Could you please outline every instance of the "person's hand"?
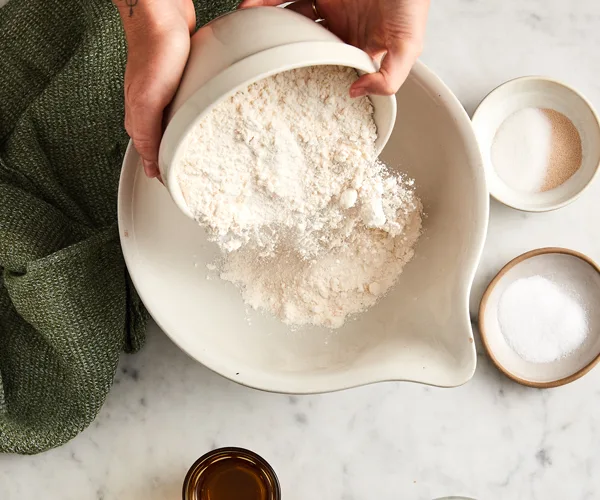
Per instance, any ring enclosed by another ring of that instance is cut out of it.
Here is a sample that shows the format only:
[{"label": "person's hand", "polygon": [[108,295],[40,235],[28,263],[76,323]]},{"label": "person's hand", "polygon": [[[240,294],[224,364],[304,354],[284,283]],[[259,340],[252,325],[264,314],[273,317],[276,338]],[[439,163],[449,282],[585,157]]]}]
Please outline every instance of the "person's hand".
[{"label": "person's hand", "polygon": [[[316,0],[316,10],[324,19],[329,30],[346,42],[362,49],[374,59],[379,61],[384,55],[379,73],[364,75],[353,84],[350,90],[351,97],[359,97],[367,94],[390,95],[396,92],[404,81],[421,52],[430,0]],[[312,0],[299,0],[287,7],[316,21],[316,15]],[[239,8],[263,5],[281,5],[283,0],[243,0]]]},{"label": "person's hand", "polygon": [[125,75],[125,127],[142,159],[145,172],[148,177],[158,177],[158,151],[162,134],[162,123],[163,111],[172,99],[179,84],[190,51],[190,35],[195,27],[195,11],[191,0],[145,0],[137,3],[123,0],[114,0],[122,19],[128,46],[128,54]]}]

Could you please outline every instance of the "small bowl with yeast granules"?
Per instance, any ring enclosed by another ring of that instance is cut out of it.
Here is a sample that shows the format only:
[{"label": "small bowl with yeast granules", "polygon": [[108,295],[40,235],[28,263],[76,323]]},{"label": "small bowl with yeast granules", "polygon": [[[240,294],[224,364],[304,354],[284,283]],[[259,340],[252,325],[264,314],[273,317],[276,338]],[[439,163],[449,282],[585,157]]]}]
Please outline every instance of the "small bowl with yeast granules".
[{"label": "small bowl with yeast granules", "polygon": [[508,82],[495,89],[482,101],[472,117],[472,121],[482,153],[490,194],[499,201],[515,209],[532,212],[550,211],[563,207],[575,200],[587,187],[596,175],[600,161],[600,121],[590,103],[576,91],[566,85],[545,77],[523,77]]}]

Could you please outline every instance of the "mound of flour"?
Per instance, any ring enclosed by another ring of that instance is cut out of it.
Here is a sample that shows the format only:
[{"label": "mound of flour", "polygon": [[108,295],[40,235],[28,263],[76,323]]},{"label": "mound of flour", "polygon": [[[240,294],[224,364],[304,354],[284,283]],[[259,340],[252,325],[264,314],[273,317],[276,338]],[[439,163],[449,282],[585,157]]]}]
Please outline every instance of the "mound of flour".
[{"label": "mound of flour", "polygon": [[348,315],[362,311],[371,305],[393,285],[410,258],[421,227],[421,205],[412,188],[412,181],[393,175],[376,158],[374,145],[376,137],[372,106],[367,98],[350,99],[348,89],[357,76],[354,70],[335,66],[321,66],[288,71],[255,83],[221,103],[189,134],[184,154],[177,166],[179,182],[188,205],[197,220],[222,250],[221,278],[236,283],[248,305],[271,312],[291,325],[313,324],[339,328]]}]

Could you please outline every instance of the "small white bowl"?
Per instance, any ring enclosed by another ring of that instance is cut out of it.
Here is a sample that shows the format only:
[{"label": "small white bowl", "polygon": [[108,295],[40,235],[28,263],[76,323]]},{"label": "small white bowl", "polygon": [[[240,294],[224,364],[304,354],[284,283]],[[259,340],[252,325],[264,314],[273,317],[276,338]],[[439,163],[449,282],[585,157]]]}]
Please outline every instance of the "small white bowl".
[{"label": "small white bowl", "polygon": [[[355,68],[361,74],[374,72],[378,69],[373,61],[364,51],[344,43],[337,37],[320,25],[290,10],[274,7],[258,7],[231,12],[218,18],[199,29],[192,37],[190,55],[180,85],[166,116],[167,126],[162,139],[159,152],[159,166],[162,178],[175,203],[188,217],[192,215],[184,199],[175,170],[170,167],[176,164],[185,149],[185,139],[190,130],[210,112],[214,107],[237,91],[255,82],[281,72],[303,67],[322,65],[337,65]],[[396,101],[394,96],[369,96],[374,108],[374,119],[377,129],[376,150],[380,153],[392,132],[396,117]]]},{"label": "small white bowl", "polygon": [[[498,87],[485,97],[473,114],[472,121],[481,150],[490,194],[499,201],[515,209],[532,212],[541,212],[554,210],[563,207],[577,199],[594,178],[597,173],[600,162],[600,121],[591,104],[581,95],[569,86],[545,77],[530,76],[512,80]],[[529,193],[516,190],[507,185],[497,174],[491,159],[491,148],[497,130],[508,117],[519,110],[530,107],[552,109],[563,114],[572,121],[579,133],[582,144],[582,164],[578,171],[563,184],[551,190],[538,193]]]},{"label": "small white bowl", "polygon": [[[578,252],[562,248],[541,248],[526,253],[510,261],[491,282],[483,296],[479,311],[479,328],[482,339],[490,357],[499,370],[512,379],[521,384],[539,388],[555,387],[569,383],[581,377],[592,369],[600,360],[600,310],[597,306],[600,302],[600,268],[588,257]],[[500,298],[509,285],[518,279],[531,277],[537,275],[549,277],[556,283],[571,287],[582,299],[588,312],[589,334],[585,342],[571,354],[551,363],[534,363],[524,360],[510,347],[501,331],[497,315]]]}]

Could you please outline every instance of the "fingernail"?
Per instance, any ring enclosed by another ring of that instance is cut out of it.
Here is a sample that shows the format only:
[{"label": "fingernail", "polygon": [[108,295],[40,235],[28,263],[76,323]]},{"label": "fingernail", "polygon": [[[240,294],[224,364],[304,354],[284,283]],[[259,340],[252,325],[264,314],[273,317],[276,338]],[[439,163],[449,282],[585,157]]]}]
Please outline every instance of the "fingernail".
[{"label": "fingernail", "polygon": [[364,88],[359,87],[357,88],[355,87],[350,89],[350,95],[353,99],[354,98],[362,97],[367,95],[367,90]]},{"label": "fingernail", "polygon": [[159,172],[158,165],[154,162],[147,160],[143,159],[142,161],[145,173],[149,178],[154,178],[158,176]]}]

